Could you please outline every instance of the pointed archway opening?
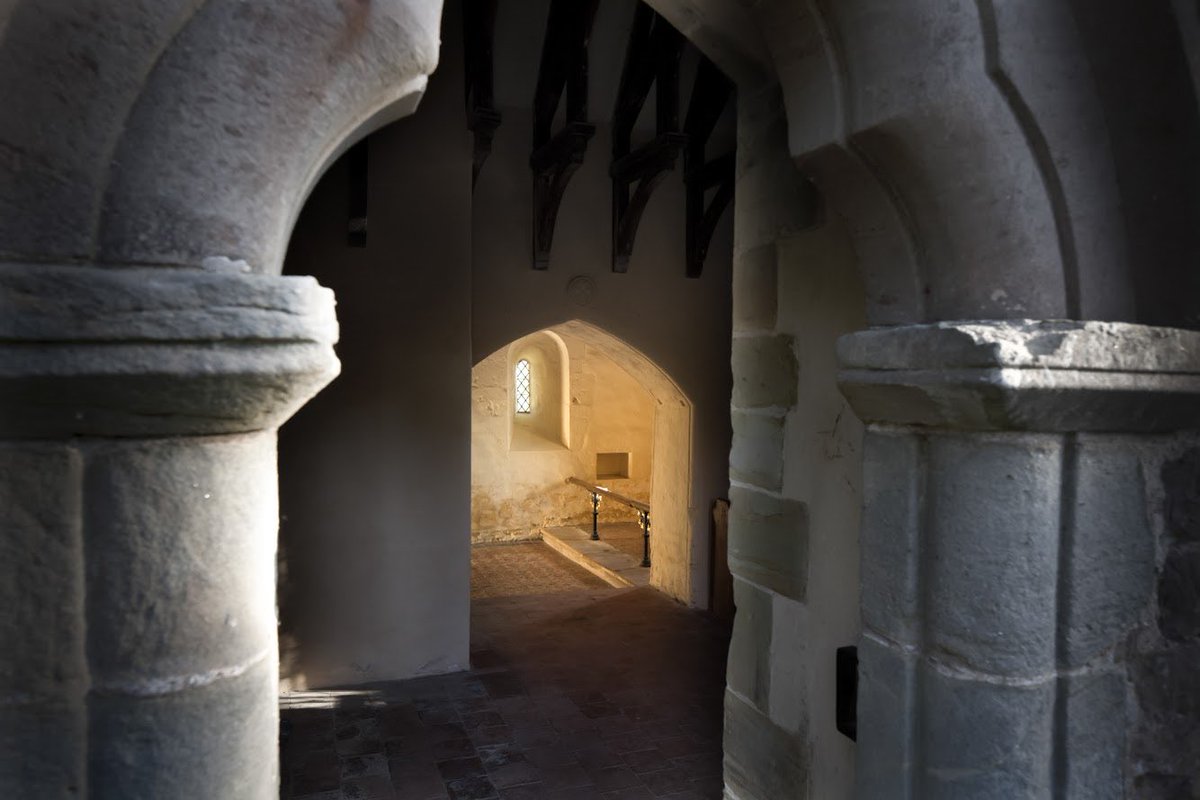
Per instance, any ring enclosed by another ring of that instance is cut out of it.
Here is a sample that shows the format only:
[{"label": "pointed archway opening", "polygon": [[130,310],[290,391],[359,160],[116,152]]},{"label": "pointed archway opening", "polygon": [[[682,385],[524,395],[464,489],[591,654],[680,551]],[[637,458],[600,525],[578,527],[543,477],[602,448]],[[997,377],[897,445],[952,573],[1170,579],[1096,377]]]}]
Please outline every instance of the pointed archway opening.
[{"label": "pointed archway opening", "polygon": [[[670,376],[643,353],[599,327],[576,319],[529,334],[479,360],[472,371],[472,542],[476,544],[544,540],[612,585],[650,585],[682,603],[691,599],[692,553],[708,531],[694,531],[690,520],[692,403]],[[594,543],[574,547],[581,536]],[[601,498],[593,509],[592,496]]]}]

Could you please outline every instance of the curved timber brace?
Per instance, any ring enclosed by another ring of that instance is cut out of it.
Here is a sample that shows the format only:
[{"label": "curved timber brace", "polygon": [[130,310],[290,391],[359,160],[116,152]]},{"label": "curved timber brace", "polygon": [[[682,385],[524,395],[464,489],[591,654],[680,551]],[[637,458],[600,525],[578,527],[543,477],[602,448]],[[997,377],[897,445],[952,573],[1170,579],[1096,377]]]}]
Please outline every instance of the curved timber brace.
[{"label": "curved timber brace", "polygon": [[474,134],[472,182],[474,187],[484,163],[491,153],[493,136],[501,121],[501,116],[494,106],[494,31],[498,0],[469,0],[464,4],[463,13],[465,76],[465,98],[468,130]]},{"label": "curved timber brace", "polygon": [[[734,86],[711,61],[702,57],[696,75],[684,128],[688,140],[684,158],[686,197],[686,273],[690,278],[700,277],[715,227],[734,196],[735,160],[733,151],[706,162],[706,146],[715,126],[733,95]],[[706,204],[706,192],[715,187],[716,191],[711,201]]]},{"label": "curved timber brace", "polygon": [[[533,148],[530,164],[533,175],[533,239],[534,269],[547,270],[558,209],[570,178],[582,163],[588,143],[596,128],[587,122],[588,72],[588,43],[599,0],[551,0],[534,101]],[[553,121],[565,88],[566,96],[566,122],[562,130],[551,137]]]},{"label": "curved timber brace", "polygon": [[[609,173],[613,181],[612,266],[614,272],[626,272],[642,214],[653,192],[675,165],[676,159],[688,140],[679,130],[679,67],[685,40],[668,22],[644,3],[639,3],[634,19],[621,76],[613,119],[613,158]],[[631,132],[653,84],[656,89],[656,136],[651,142],[631,152]]]}]

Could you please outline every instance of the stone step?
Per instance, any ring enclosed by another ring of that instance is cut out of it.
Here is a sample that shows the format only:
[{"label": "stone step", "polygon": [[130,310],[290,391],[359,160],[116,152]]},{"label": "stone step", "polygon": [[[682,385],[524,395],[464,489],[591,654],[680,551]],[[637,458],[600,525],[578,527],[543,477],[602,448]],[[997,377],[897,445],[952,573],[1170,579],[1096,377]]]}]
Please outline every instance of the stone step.
[{"label": "stone step", "polygon": [[650,570],[641,566],[638,560],[602,541],[592,541],[588,532],[576,527],[549,527],[543,531],[543,541],[566,558],[583,567],[614,587],[649,587]]}]

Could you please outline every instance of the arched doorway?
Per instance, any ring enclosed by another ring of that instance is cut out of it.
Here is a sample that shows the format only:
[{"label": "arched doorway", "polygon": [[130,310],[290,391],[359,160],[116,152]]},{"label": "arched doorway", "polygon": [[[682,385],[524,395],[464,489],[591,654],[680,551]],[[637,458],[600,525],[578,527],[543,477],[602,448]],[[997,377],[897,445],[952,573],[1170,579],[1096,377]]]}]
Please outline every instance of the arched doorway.
[{"label": "arched doorway", "polygon": [[[472,537],[474,542],[538,538],[544,529],[569,524],[591,528],[589,492],[566,482],[569,477],[602,484],[616,492],[650,504],[651,522],[649,584],[686,604],[693,596],[694,550],[707,551],[709,531],[707,525],[694,527],[691,511],[693,405],[666,373],[643,354],[595,325],[573,320],[529,335],[481,359],[473,369]],[[533,365],[534,414],[526,415],[517,404],[515,377],[522,362]],[[601,522],[637,520],[637,512],[618,503],[602,503]],[[557,406],[548,423],[539,422],[537,404]]]}]

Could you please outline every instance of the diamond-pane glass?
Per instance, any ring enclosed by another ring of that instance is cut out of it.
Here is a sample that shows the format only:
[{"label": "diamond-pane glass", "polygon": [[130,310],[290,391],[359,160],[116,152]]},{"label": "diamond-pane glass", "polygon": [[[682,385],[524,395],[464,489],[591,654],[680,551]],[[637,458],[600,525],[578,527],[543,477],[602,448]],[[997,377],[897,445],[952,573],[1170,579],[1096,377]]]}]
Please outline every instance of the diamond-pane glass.
[{"label": "diamond-pane glass", "polygon": [[515,408],[517,414],[531,414],[531,374],[530,365],[527,360],[522,359],[517,362],[515,370]]}]

